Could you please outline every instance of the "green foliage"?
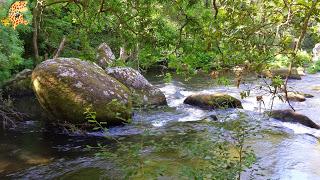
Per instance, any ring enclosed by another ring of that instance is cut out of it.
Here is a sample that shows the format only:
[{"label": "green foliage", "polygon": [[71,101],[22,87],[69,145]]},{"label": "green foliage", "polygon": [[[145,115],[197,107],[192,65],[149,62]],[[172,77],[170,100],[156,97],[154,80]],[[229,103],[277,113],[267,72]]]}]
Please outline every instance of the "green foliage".
[{"label": "green foliage", "polygon": [[222,76],[218,78],[216,83],[219,85],[227,86],[231,85],[231,83],[230,79],[224,76]]},{"label": "green foliage", "polygon": [[[5,26],[0,22],[0,85],[14,74],[23,69],[32,66],[32,62],[29,60],[24,60],[22,56],[24,52],[24,42],[20,38],[20,34],[26,33],[30,33],[30,26],[19,25],[15,31],[11,26]],[[9,8],[13,1],[9,0],[4,3],[0,3],[0,18],[1,20],[7,17]],[[30,13],[26,13],[25,19],[30,21],[31,17],[30,18]]]},{"label": "green foliage", "polygon": [[275,88],[280,88],[284,83],[284,82],[280,76],[274,76],[276,77],[272,78],[272,81],[271,86]]},{"label": "green foliage", "polygon": [[243,90],[245,91],[241,91],[240,94],[241,99],[244,99],[250,96],[250,92],[252,91],[248,90]]},{"label": "green foliage", "polygon": [[312,57],[311,54],[305,51],[298,51],[296,55],[295,65],[298,66],[304,66],[306,64],[311,62],[312,61]]},{"label": "green foliage", "polygon": [[164,82],[169,83],[172,81],[172,77],[171,73],[166,73],[164,78]]},{"label": "green foliage", "polygon": [[309,66],[307,69],[307,72],[311,74],[316,74],[314,73],[320,72],[320,61],[319,60],[317,61],[314,63],[313,63],[310,65]]},{"label": "green foliage", "polygon": [[[293,59],[293,44],[300,34],[301,26],[305,16],[312,3],[308,1],[290,1],[290,7],[283,1],[274,0],[270,1],[265,0],[254,2],[247,0],[226,1],[213,3],[208,1],[194,1],[184,0],[178,1],[138,0],[133,2],[120,0],[109,1],[81,0],[77,1],[45,1],[44,6],[39,8],[39,27],[32,27],[39,29],[38,43],[41,59],[53,57],[63,37],[66,36],[67,40],[61,56],[68,57],[74,57],[94,61],[96,57],[95,53],[97,46],[104,41],[109,44],[115,55],[119,54],[120,48],[124,48],[129,57],[126,61],[119,61],[118,65],[122,66],[127,65],[140,69],[147,69],[152,66],[165,62],[169,67],[175,69],[179,72],[194,74],[201,68],[204,72],[223,67],[228,68],[248,62],[257,69],[267,65],[276,66],[285,66]],[[32,46],[32,32],[29,26],[22,26],[18,28],[20,36],[15,32],[5,29],[3,36],[11,36],[10,40],[5,38],[1,45],[10,44],[12,53],[0,53],[6,58],[1,58],[2,66],[6,69],[1,71],[2,77],[9,77],[16,65],[22,63],[22,44],[27,47]],[[309,48],[312,41],[316,42],[319,37],[317,30],[319,24],[313,13],[308,24],[307,35],[307,42],[303,47]],[[304,51],[299,51],[295,57],[295,67],[310,61],[310,56]],[[33,51],[26,47],[24,57],[29,58],[33,56]],[[292,15],[292,20],[284,24],[288,18],[288,6]],[[30,10],[35,9],[36,1],[30,1]],[[4,16],[6,8],[1,8],[0,16]],[[27,17],[31,21],[30,11]],[[7,60],[11,58],[15,60]]]},{"label": "green foliage", "polygon": [[271,63],[270,62],[270,67],[272,68],[276,68],[287,67],[289,64],[291,59],[292,58],[286,55],[281,55],[283,54],[275,56]]}]

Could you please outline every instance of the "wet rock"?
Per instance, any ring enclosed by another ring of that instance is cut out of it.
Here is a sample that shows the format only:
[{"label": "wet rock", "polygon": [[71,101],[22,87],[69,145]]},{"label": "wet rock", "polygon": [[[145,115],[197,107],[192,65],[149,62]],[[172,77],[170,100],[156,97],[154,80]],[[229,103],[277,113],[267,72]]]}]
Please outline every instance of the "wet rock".
[{"label": "wet rock", "polygon": [[30,96],[34,95],[31,84],[31,78],[32,70],[28,69],[26,69],[17,74],[11,79],[4,83],[4,84],[2,87],[5,98],[6,97],[11,96],[9,97],[17,98],[25,96]]},{"label": "wet rock", "polygon": [[313,61],[318,61],[320,56],[320,43],[316,43],[318,44],[315,44],[315,46],[312,51],[313,57]]},{"label": "wet rock", "polygon": [[303,125],[311,128],[320,129],[320,126],[312,121],[311,119],[306,116],[293,111],[293,110],[288,109],[290,110],[274,110],[270,112],[268,112],[269,116],[273,118],[281,121],[284,122],[299,123]]},{"label": "wet rock", "polygon": [[117,123],[128,120],[131,116],[132,104],[129,90],[122,84],[111,76],[107,75],[103,69],[97,65],[93,63],[74,58],[58,58],[44,61],[35,68],[32,74],[32,80],[33,88],[41,105],[56,118],[73,124],[86,122],[84,115],[85,108],[91,107],[92,111],[97,113],[96,117],[98,121],[105,121],[110,124]]},{"label": "wet rock", "polygon": [[306,97],[304,95],[294,92],[289,92],[287,93],[288,99],[289,101],[300,102],[302,102],[306,100]]},{"label": "wet rock", "polygon": [[97,58],[97,64],[104,69],[108,67],[114,62],[116,58],[111,49],[106,43],[101,43],[103,44],[100,44],[97,51],[97,55],[96,60]]},{"label": "wet rock", "polygon": [[320,91],[320,86],[316,86],[312,87],[312,90],[319,91]]},{"label": "wet rock", "polygon": [[297,70],[298,75],[303,76],[307,75],[305,73],[305,69],[302,67],[298,67]]},{"label": "wet rock", "polygon": [[[278,76],[279,76],[283,79],[285,79],[289,72],[289,68],[282,68],[278,69],[268,70],[262,72],[261,77],[265,77],[272,78]],[[301,77],[298,73],[297,69],[295,68],[293,68],[289,77],[287,78],[292,79],[301,80]]]},{"label": "wet rock", "polygon": [[218,121],[218,117],[215,115],[213,114],[209,116],[205,119],[212,121]]},{"label": "wet rock", "polygon": [[305,98],[313,98],[314,96],[310,94],[299,92],[296,93],[303,95]]},{"label": "wet rock", "polygon": [[130,89],[133,97],[133,102],[135,106],[146,105],[167,105],[166,97],[165,96],[161,91],[161,90],[157,88],[148,82],[148,80],[136,70],[132,68],[128,67],[115,67],[113,68],[107,68],[106,70],[107,74],[113,77]]},{"label": "wet rock", "polygon": [[298,102],[302,102],[306,100],[306,98],[313,98],[314,96],[310,94],[299,92],[288,92],[288,99],[291,101]]},{"label": "wet rock", "polygon": [[184,103],[187,104],[199,107],[205,109],[214,109],[233,108],[242,108],[242,106],[241,101],[229,95],[225,94],[216,93],[214,94],[197,94],[189,96],[184,100]]},{"label": "wet rock", "polygon": [[11,155],[12,156],[28,164],[35,165],[43,164],[47,164],[52,161],[52,158],[50,158],[39,155],[33,153],[28,151],[18,149],[20,150],[13,151]]}]

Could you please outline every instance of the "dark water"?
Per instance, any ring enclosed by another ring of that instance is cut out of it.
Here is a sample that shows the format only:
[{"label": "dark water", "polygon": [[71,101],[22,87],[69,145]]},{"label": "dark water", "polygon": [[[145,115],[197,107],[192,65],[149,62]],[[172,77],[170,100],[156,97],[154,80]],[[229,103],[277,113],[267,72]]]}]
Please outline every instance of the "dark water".
[{"label": "dark water", "polygon": [[[224,92],[239,98],[240,91],[255,86],[249,82],[238,89],[233,86],[218,86],[215,81],[205,76],[199,76],[188,81],[181,77],[174,77],[172,83],[163,83],[160,77],[153,75],[147,75],[150,81],[161,89],[165,94],[169,104],[169,108],[163,108],[139,111],[135,112],[132,124],[110,128],[108,134],[115,139],[105,139],[102,133],[90,133],[86,135],[76,134],[69,135],[50,132],[44,129],[42,124],[35,118],[23,123],[15,130],[2,131],[0,139],[0,179],[50,179],[54,178],[63,179],[122,179],[123,175],[117,166],[112,161],[95,156],[96,150],[86,148],[87,145],[96,146],[100,143],[109,147],[114,151],[118,151],[118,146],[116,141],[138,143],[143,137],[146,142],[160,143],[170,141],[185,141],[215,131],[215,127],[210,127],[201,120],[213,114],[220,120],[226,121],[238,118],[239,111],[245,114],[251,122],[262,125],[263,136],[258,136],[249,140],[248,144],[252,146],[258,157],[258,161],[254,166],[260,166],[259,172],[265,176],[257,176],[250,170],[242,175],[244,179],[248,179],[250,174],[256,179],[320,179],[320,145],[319,141],[320,131],[305,127],[299,124],[285,123],[263,117],[257,110],[258,105],[255,101],[255,96],[262,94],[258,90],[251,92],[251,97],[242,100],[244,110],[226,110],[212,111],[202,110],[183,104],[183,100],[189,95],[200,92]],[[293,80],[289,83],[293,89],[316,96],[301,103],[292,103],[296,110],[308,116],[320,125],[320,92],[312,90],[312,86],[320,85],[320,74],[304,76],[301,81]],[[161,169],[161,165],[165,165],[167,169],[164,179],[179,179],[177,174],[179,165],[193,163],[179,158],[174,152],[154,153],[152,149],[145,148],[141,154],[148,162],[145,171],[154,172]],[[274,109],[288,109],[288,105],[276,99]],[[266,108],[270,105],[268,97],[264,97]],[[262,82],[255,80],[254,85]],[[146,128],[149,134],[144,135]],[[142,179],[151,179],[147,176]]]}]

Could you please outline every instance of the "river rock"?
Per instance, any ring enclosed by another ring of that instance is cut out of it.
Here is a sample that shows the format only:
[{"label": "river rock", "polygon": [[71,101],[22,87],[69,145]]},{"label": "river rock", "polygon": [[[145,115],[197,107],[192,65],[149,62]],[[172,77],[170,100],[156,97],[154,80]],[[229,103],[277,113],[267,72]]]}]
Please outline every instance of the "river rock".
[{"label": "river rock", "polygon": [[303,76],[307,75],[305,73],[305,69],[303,67],[299,67],[295,70],[297,70],[298,75]]},{"label": "river rock", "polygon": [[306,97],[303,95],[299,93],[293,92],[289,92],[287,93],[288,99],[289,101],[300,102],[302,102],[306,100]]},{"label": "river rock", "polygon": [[157,88],[150,83],[149,83],[147,79],[136,70],[132,68],[128,67],[116,67],[112,68],[107,68],[106,70],[107,74],[113,77],[130,89],[133,97],[133,102],[135,106],[144,105],[167,105],[166,97],[165,96],[161,91],[161,90]]},{"label": "river rock", "polygon": [[[281,68],[279,69],[267,70],[262,72],[261,76],[265,77],[272,78],[276,76],[280,76],[283,79],[285,79],[289,72],[289,69],[287,68]],[[301,80],[301,77],[298,72],[296,68],[292,68],[292,70],[290,76],[287,78],[292,79]]]},{"label": "river rock", "polygon": [[205,109],[214,109],[233,108],[242,108],[242,106],[241,101],[229,95],[225,94],[217,93],[213,93],[215,94],[197,94],[189,96],[184,100],[184,103],[187,104],[199,107]]},{"label": "river rock", "polygon": [[127,120],[131,117],[132,105],[130,94],[130,91],[122,84],[111,76],[107,75],[103,69],[97,65],[93,63],[74,58],[57,58],[44,61],[35,68],[32,74],[32,80],[33,88],[41,105],[56,118],[73,124],[86,122],[84,115],[85,108],[91,107],[91,111],[96,113],[96,119],[99,121],[104,121],[110,124],[118,123]]},{"label": "river rock", "polygon": [[311,119],[306,116],[293,111],[294,110],[289,109],[287,110],[274,110],[270,112],[269,111],[269,116],[273,118],[281,121],[284,122],[299,123],[303,125],[311,128],[320,129],[320,126],[312,121]]},{"label": "river rock", "polygon": [[100,44],[97,51],[97,55],[96,60],[97,58],[97,64],[104,69],[110,66],[114,62],[116,58],[111,49],[106,43],[101,43],[103,44]]},{"label": "river rock", "polygon": [[313,61],[318,61],[320,56],[320,43],[316,43],[318,44],[315,44],[315,46],[312,51],[313,57]]},{"label": "river rock", "polygon": [[17,98],[25,96],[30,96],[34,95],[31,84],[31,78],[32,70],[28,69],[25,69],[17,74],[12,78],[6,82],[4,84],[2,88],[3,90],[4,96],[6,97],[11,96],[9,97]]},{"label": "river rock", "polygon": [[319,91],[320,91],[320,86],[316,86],[312,87],[312,90]]},{"label": "river rock", "polygon": [[304,93],[300,92],[295,92],[297,93],[304,96],[306,98],[312,98],[315,97],[311,94]]}]

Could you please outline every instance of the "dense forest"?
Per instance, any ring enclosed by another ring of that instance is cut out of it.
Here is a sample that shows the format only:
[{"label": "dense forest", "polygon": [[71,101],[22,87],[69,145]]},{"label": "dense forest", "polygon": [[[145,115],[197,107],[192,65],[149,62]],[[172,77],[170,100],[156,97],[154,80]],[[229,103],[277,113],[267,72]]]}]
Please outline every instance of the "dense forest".
[{"label": "dense forest", "polygon": [[320,165],[319,134],[320,69],[320,0],[23,0],[0,0],[0,123],[4,126],[0,132],[0,163],[0,178],[63,179],[265,179],[319,179],[320,175],[317,169]]},{"label": "dense forest", "polygon": [[[264,68],[286,66],[292,62],[295,67],[311,61],[311,50],[319,40],[319,5],[317,1],[295,1],[283,0],[265,1],[261,0],[217,1],[204,0],[200,1],[185,0],[177,1],[91,1],[59,1],[28,1],[27,6],[29,10],[24,13],[24,17],[28,21],[28,25],[19,25],[14,29],[9,25],[1,24],[1,78],[2,82],[20,70],[33,67],[42,61],[54,56],[62,40],[66,40],[61,57],[75,57],[86,60],[95,61],[96,57],[96,49],[102,42],[106,42],[116,54],[117,65],[127,65],[144,70],[160,64],[164,66],[193,74],[200,70],[209,71],[249,63],[253,70]],[[8,10],[13,1],[2,2],[0,15],[3,20],[8,14]]]}]

